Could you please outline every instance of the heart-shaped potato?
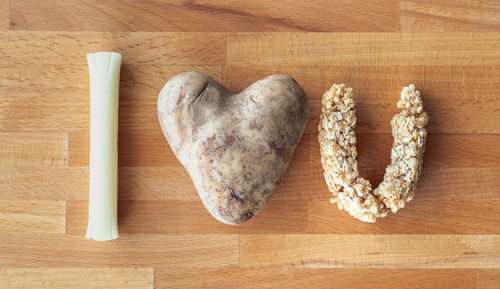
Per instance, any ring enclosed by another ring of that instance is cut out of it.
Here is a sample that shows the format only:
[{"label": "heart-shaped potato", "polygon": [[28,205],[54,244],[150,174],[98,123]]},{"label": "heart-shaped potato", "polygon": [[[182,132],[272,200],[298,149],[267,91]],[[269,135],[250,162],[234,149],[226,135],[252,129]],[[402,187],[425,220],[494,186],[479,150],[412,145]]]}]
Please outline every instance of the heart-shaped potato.
[{"label": "heart-shaped potato", "polygon": [[248,220],[261,209],[276,190],[285,172],[295,148],[301,137],[308,119],[309,107],[305,93],[295,80],[285,75],[275,75],[259,80],[238,94],[231,94],[223,86],[207,76],[196,72],[187,72],[175,76],[166,83],[159,95],[158,102],[158,109],[160,125],[174,153],[190,175],[202,201],[207,209],[217,220],[229,224],[239,224]]}]

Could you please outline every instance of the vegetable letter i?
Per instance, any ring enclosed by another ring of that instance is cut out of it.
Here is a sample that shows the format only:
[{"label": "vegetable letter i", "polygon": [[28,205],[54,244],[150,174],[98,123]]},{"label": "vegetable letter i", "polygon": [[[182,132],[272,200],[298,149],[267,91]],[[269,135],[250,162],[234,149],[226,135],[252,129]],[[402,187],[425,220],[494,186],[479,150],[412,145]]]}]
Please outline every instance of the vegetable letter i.
[{"label": "vegetable letter i", "polygon": [[112,240],[118,238],[117,211],[117,180],[118,174],[117,170],[118,132],[118,112],[120,68],[122,61],[122,57],[119,53],[109,52],[98,52],[87,55],[90,81],[90,154],[89,177],[89,213],[88,226],[86,235],[87,239],[102,241]]}]

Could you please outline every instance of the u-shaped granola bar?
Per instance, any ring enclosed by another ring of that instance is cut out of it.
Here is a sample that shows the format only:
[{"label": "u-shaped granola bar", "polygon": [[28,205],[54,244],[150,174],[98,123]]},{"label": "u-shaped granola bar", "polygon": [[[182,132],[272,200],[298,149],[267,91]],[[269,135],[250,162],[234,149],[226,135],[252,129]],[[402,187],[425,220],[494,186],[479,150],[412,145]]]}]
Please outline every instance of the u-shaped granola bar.
[{"label": "u-shaped granola bar", "polygon": [[412,84],[403,88],[400,99],[397,104],[398,108],[402,108],[401,112],[393,117],[391,123],[394,140],[391,152],[391,163],[386,169],[384,179],[374,191],[369,181],[359,176],[357,161],[356,138],[354,130],[356,122],[355,109],[352,88],[346,88],[344,84],[334,84],[322,97],[322,112],[318,126],[319,132],[318,139],[320,144],[321,158],[325,180],[333,196],[330,201],[337,204],[339,208],[348,211],[350,215],[364,222],[375,222],[376,218],[387,216],[389,210],[395,213],[414,197],[414,192],[421,170],[427,132],[425,127],[428,122],[428,115],[423,110],[423,104],[419,93]]}]

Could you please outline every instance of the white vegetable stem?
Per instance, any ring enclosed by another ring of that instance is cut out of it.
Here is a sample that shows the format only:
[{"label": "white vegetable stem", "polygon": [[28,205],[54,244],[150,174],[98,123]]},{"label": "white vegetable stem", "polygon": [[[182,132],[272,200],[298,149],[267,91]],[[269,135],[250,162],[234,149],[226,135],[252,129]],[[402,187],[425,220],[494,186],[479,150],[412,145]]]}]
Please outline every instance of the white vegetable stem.
[{"label": "white vegetable stem", "polygon": [[90,162],[89,185],[89,217],[86,238],[101,241],[112,240],[118,238],[117,211],[117,161],[118,107],[119,85],[120,69],[122,58],[120,54],[112,52],[98,52],[87,55],[90,80]]}]

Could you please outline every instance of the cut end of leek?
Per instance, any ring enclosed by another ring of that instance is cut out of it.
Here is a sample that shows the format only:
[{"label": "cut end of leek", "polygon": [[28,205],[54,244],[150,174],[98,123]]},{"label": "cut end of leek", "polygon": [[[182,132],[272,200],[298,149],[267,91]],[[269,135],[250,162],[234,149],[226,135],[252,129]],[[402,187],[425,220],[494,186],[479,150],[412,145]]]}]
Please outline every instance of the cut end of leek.
[{"label": "cut end of leek", "polygon": [[120,69],[122,57],[119,53],[109,52],[98,52],[87,55],[89,69],[90,85],[90,151],[89,174],[89,217],[86,238],[98,241],[106,241],[118,238],[117,211],[117,181],[118,169],[117,165],[118,149],[118,109]]}]

